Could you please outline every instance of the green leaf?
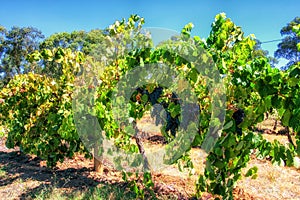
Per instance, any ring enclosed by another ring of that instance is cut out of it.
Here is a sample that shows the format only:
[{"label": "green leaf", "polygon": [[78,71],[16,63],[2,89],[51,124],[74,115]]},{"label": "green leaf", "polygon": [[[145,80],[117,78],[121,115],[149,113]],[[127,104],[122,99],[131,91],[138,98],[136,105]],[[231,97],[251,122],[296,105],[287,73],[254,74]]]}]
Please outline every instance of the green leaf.
[{"label": "green leaf", "polygon": [[189,77],[191,81],[196,82],[198,78],[198,73],[196,69],[193,69],[189,72],[188,77]]},{"label": "green leaf", "polygon": [[215,151],[216,155],[221,156],[223,155],[223,152],[221,148],[220,147],[216,147],[214,150],[214,153]]},{"label": "green leaf", "polygon": [[238,151],[242,150],[242,149],[244,146],[244,141],[240,141],[237,146],[236,149]]},{"label": "green leaf", "polygon": [[180,110],[180,106],[178,103],[177,105],[172,102],[172,103],[169,104],[168,109],[170,113],[172,118],[174,118],[178,115],[180,114],[181,108]]},{"label": "green leaf", "polygon": [[143,94],[141,99],[143,104],[147,103],[148,101],[148,95],[144,94]]},{"label": "green leaf", "polygon": [[128,127],[127,125],[124,129],[125,132],[130,135],[135,135],[135,130],[130,124]]},{"label": "green leaf", "polygon": [[280,99],[279,98],[277,95],[275,95],[271,98],[272,106],[275,108],[280,108],[282,104],[282,100]]},{"label": "green leaf", "polygon": [[225,163],[219,160],[218,160],[213,164],[220,169],[224,168],[226,166]]},{"label": "green leaf", "polygon": [[232,127],[233,125],[233,121],[230,121],[224,125],[223,130],[226,130]]},{"label": "green leaf", "polygon": [[289,126],[289,121],[291,117],[291,112],[288,108],[287,111],[286,109],[281,120],[284,127],[285,126]]},{"label": "green leaf", "polygon": [[222,143],[225,148],[229,148],[235,145],[236,145],[236,139],[234,135],[232,134],[228,134],[224,139]]},{"label": "green leaf", "polygon": [[292,77],[288,79],[288,85],[291,87],[295,87],[299,82],[299,78]]},{"label": "green leaf", "polygon": [[[246,173],[245,176],[248,177],[252,176],[253,177],[253,175],[257,174],[258,169],[255,165],[254,167],[250,168]],[[257,176],[257,175],[254,177],[254,180]]]},{"label": "green leaf", "polygon": [[300,69],[297,67],[293,69],[289,74],[290,77],[297,77],[295,76],[300,75]]}]

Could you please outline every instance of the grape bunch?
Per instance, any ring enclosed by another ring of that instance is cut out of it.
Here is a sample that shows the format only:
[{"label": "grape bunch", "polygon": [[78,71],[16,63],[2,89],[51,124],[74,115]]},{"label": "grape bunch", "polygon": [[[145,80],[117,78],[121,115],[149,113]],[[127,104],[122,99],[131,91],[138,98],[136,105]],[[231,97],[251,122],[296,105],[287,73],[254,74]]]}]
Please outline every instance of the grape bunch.
[{"label": "grape bunch", "polygon": [[[159,124],[163,124],[166,122],[165,130],[166,132],[170,131],[171,135],[174,136],[176,135],[176,130],[177,132],[180,122],[179,118],[180,114],[174,117],[172,117],[170,112],[168,110],[169,103],[172,102],[176,105],[180,104],[179,99],[175,93],[173,91],[171,95],[168,95],[168,102],[162,98],[163,96],[163,87],[159,86],[158,86],[150,93],[147,89],[142,87],[136,88],[136,90],[135,94],[146,95],[148,96],[148,102],[144,102],[145,104],[150,103],[153,107],[153,109],[151,113],[151,117],[155,118],[155,122],[157,126]],[[136,96],[135,98],[131,98],[131,100],[137,101],[137,100]],[[164,109],[166,115],[162,115]],[[157,104],[159,105],[157,106],[153,106]]]},{"label": "grape bunch", "polygon": [[238,108],[233,114],[232,116],[235,121],[236,127],[236,131],[238,135],[242,135],[242,129],[239,127],[237,126],[240,124],[244,121],[245,116],[245,112],[242,109]]}]

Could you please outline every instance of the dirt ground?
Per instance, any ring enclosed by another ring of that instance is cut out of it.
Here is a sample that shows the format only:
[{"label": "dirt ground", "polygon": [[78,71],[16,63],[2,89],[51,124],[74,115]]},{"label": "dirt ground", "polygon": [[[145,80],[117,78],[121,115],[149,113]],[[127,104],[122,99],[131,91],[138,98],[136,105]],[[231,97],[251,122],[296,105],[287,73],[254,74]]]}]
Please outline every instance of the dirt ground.
[{"label": "dirt ground", "polygon": [[[33,156],[21,154],[17,149],[6,149],[3,137],[0,141],[0,172],[0,199],[32,199],[33,194],[53,185],[59,190],[66,192],[71,192],[75,190],[84,191],[89,188],[93,188],[105,185],[110,187],[119,186],[126,189],[126,185],[121,178],[121,173],[108,166],[105,166],[103,175],[93,171],[93,164],[92,160],[85,159],[82,155],[76,155],[74,159],[66,159],[65,162],[59,164],[54,171],[46,167],[45,162]],[[293,167],[273,166],[269,161],[252,158],[247,168],[243,170],[244,174],[251,166],[258,166],[258,179],[244,178],[238,182],[234,192],[234,199],[300,199],[300,171]],[[195,191],[194,185],[198,174],[203,172],[203,159],[199,159],[201,152],[197,149],[193,149],[191,153],[196,170],[192,176],[188,176],[187,172],[179,172],[176,166],[170,166],[162,170],[153,173],[155,185],[154,190],[157,195],[172,194],[177,199],[191,199]],[[258,128],[263,131],[266,138],[272,140],[277,139],[283,143],[287,142],[286,136],[282,135],[267,134],[268,132],[266,127],[270,127],[269,123],[273,123],[272,120],[259,125]],[[156,134],[160,127],[154,127],[153,123],[148,119],[143,119],[139,124],[139,129],[145,133]],[[161,137],[157,136],[152,138],[151,145],[162,145]],[[204,194],[202,199],[214,199],[210,194]],[[145,144],[145,148],[150,144]]]}]

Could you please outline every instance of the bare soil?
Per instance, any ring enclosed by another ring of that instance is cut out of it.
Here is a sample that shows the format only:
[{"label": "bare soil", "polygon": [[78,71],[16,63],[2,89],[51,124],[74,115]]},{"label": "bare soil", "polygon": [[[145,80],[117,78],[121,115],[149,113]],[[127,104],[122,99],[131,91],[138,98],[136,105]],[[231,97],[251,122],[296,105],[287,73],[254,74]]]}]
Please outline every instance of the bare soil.
[{"label": "bare soil", "polygon": [[[125,190],[129,190],[128,186],[122,180],[121,173],[108,166],[104,166],[104,173],[100,174],[93,171],[93,160],[85,159],[83,155],[77,155],[72,159],[66,159],[63,163],[59,163],[56,169],[51,169],[47,168],[45,162],[34,156],[21,154],[17,149],[7,149],[5,146],[5,139],[0,139],[0,199],[33,199],[34,194],[38,193],[45,188],[54,186],[65,193],[70,193],[76,191],[85,191],[91,188],[106,186],[107,187],[120,187]],[[253,166],[258,166],[258,179],[244,178],[238,182],[234,192],[234,199],[300,199],[300,171],[293,167],[273,166],[268,160],[259,160],[253,156],[248,166],[242,173],[246,173],[247,169]],[[203,160],[201,157],[201,150],[197,149],[192,149],[191,154],[196,169],[190,177],[188,171],[180,172],[175,165],[153,173],[153,177],[155,184],[154,190],[158,197],[161,196],[171,195],[175,199],[195,199],[192,197],[195,192],[195,182],[199,174],[203,173],[204,167]],[[157,148],[165,143],[164,139],[159,133],[159,127],[154,126],[152,121],[148,119],[143,119],[138,123],[140,131],[144,133],[147,140],[143,140],[145,149]],[[286,135],[267,134],[274,121],[273,119],[257,126],[265,137],[270,140],[276,139],[284,144],[288,143]],[[215,199],[209,194],[204,194],[201,199]]]}]

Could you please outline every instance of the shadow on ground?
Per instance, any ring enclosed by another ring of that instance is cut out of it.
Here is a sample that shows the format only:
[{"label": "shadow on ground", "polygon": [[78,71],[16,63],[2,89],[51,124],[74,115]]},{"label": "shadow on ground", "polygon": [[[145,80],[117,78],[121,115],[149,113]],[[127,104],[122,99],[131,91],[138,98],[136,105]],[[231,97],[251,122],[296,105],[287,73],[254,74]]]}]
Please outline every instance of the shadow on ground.
[{"label": "shadow on ground", "polygon": [[[124,196],[129,197],[133,196],[128,189],[126,183],[110,183],[106,181],[97,180],[96,178],[92,178],[87,175],[93,170],[85,167],[76,169],[75,168],[59,169],[53,170],[46,167],[40,166],[40,159],[31,157],[23,154],[17,151],[9,152],[4,152],[0,151],[0,169],[5,175],[0,175],[0,186],[1,190],[8,186],[10,187],[14,187],[17,192],[19,185],[16,180],[23,182],[31,181],[39,183],[31,187],[29,185],[26,190],[19,193],[18,198],[21,199],[33,199],[45,192],[51,193],[53,189],[58,189],[64,191],[64,195],[68,200],[68,197],[72,198],[76,192],[81,193],[81,199],[96,199],[98,194],[103,198],[111,199],[110,197],[114,193],[118,193],[113,199],[119,199],[120,195],[120,192],[123,192]],[[101,189],[98,191],[99,185]]]}]

